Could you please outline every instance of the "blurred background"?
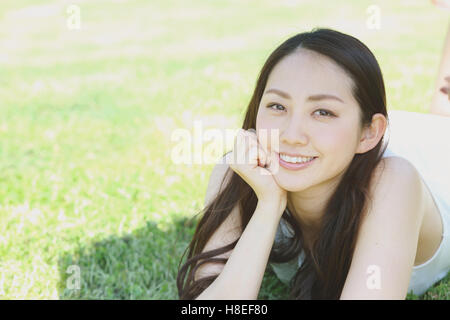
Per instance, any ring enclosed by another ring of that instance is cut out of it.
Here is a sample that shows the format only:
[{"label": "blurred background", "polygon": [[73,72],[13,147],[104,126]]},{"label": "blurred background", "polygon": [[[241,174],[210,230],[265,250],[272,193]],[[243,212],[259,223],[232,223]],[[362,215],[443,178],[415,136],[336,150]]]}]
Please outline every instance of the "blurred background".
[{"label": "blurred background", "polygon": [[[378,1],[352,0],[343,1],[193,0],[66,1],[36,0],[1,0],[0,8],[0,299],[177,299],[176,278],[179,261],[193,234],[196,215],[202,208],[208,180],[213,164],[175,164],[170,154],[174,144],[170,134],[177,129],[192,130],[194,121],[201,121],[202,128],[235,129],[240,127],[260,69],[271,51],[292,35],[318,27],[328,27],[357,37],[371,49],[380,63],[385,79],[389,109],[428,113],[450,12],[439,9],[428,0]],[[267,269],[260,294],[261,299],[287,298],[287,288]],[[450,280],[448,276],[421,297],[408,294],[408,299],[450,299]]]}]

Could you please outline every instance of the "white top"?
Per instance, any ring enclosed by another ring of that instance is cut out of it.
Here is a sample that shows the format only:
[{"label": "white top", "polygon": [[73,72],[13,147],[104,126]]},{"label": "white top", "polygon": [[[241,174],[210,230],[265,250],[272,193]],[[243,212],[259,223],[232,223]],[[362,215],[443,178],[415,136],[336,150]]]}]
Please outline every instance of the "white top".
[{"label": "white top", "polygon": [[[450,270],[450,141],[450,118],[434,115],[403,111],[392,111],[388,112],[389,121],[390,125],[386,133],[388,139],[388,147],[382,157],[396,156],[405,158],[415,166],[432,195],[441,215],[443,226],[442,240],[435,254],[426,262],[413,268],[407,293],[411,292],[417,295],[421,295],[437,282],[444,278]],[[304,252],[302,251],[298,258],[286,263],[270,263],[274,271],[281,281],[287,284],[294,275],[304,259]],[[276,243],[293,236],[293,232],[281,218],[275,239]]]}]

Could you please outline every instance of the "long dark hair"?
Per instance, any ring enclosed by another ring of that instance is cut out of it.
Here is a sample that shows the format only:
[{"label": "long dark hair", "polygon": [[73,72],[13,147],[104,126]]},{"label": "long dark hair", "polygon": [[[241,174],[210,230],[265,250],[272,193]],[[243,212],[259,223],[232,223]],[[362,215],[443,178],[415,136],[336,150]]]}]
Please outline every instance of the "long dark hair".
[{"label": "long dark hair", "polygon": [[[363,213],[366,209],[369,201],[369,187],[372,175],[387,146],[383,137],[374,148],[362,154],[355,154],[334,193],[328,200],[318,236],[311,248],[302,248],[303,236],[299,223],[285,210],[281,218],[294,230],[295,234],[289,241],[274,245],[269,258],[269,262],[287,262],[297,257],[303,249],[306,257],[290,283],[292,299],[339,299],[349,270]],[[321,28],[298,34],[286,40],[271,53],[259,74],[254,92],[248,106],[242,128],[244,129],[255,128],[258,109],[270,72],[281,59],[301,48],[312,50],[329,58],[338,64],[349,76],[353,81],[352,93],[360,107],[361,128],[370,125],[374,114],[381,113],[388,119],[384,81],[378,62],[370,50],[356,38],[333,30]],[[202,253],[206,243],[228,216],[235,206],[239,206],[242,232],[244,230],[256,208],[257,198],[254,192],[247,183],[229,168],[226,175],[231,174],[229,182],[217,196],[202,210],[203,214],[196,228],[194,236],[187,249],[188,253],[186,262],[178,271],[177,284],[180,299],[194,299],[214,281],[217,275],[194,280],[194,273],[201,264],[212,261],[226,263],[227,259],[213,258],[218,255],[233,250],[238,240],[218,249]]]}]

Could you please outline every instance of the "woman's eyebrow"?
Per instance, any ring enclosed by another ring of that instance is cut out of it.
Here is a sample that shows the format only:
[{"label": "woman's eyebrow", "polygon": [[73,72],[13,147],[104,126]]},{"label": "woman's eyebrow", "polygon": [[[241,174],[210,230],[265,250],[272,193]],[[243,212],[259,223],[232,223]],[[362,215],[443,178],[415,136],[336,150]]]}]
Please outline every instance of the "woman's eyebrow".
[{"label": "woman's eyebrow", "polygon": [[[328,99],[336,100],[342,103],[344,103],[344,101],[338,97],[333,95],[327,94],[317,94],[315,95],[309,96],[307,100],[310,101],[316,101]],[[290,95],[289,94],[277,89],[273,88],[266,90],[264,94],[273,93],[274,93],[286,99],[292,99]]]}]

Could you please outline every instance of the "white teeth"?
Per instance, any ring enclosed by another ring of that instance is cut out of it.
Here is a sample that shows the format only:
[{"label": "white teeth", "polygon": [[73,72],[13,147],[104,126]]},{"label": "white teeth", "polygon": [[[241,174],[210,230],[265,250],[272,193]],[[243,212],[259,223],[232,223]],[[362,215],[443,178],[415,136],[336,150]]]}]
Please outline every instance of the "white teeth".
[{"label": "white teeth", "polygon": [[304,157],[292,157],[282,154],[280,154],[280,158],[285,161],[287,162],[294,163],[302,163],[310,161],[315,157],[306,158]]}]

